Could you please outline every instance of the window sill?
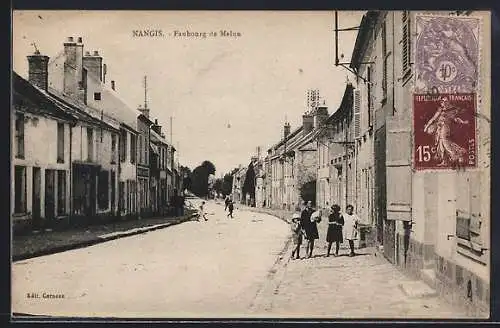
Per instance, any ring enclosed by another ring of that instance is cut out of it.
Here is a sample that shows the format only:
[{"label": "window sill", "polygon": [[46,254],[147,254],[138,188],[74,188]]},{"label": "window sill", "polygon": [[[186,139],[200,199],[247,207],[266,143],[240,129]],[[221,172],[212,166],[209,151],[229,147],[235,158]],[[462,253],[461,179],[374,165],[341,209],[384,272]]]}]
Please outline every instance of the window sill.
[{"label": "window sill", "polygon": [[486,265],[486,261],[485,250],[481,246],[470,241],[465,239],[457,238],[457,252],[462,255],[479,263]]}]

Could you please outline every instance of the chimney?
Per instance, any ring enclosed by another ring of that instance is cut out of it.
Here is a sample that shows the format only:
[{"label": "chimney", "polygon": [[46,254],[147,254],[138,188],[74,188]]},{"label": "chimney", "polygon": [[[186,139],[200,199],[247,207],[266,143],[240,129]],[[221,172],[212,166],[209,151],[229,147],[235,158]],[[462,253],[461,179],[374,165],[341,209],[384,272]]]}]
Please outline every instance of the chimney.
[{"label": "chimney", "polygon": [[80,92],[83,88],[86,81],[83,81],[83,76],[82,72],[83,68],[83,45],[81,36],[76,43],[73,37],[68,37],[64,45],[65,62],[64,69],[64,92],[69,95],[79,96]]},{"label": "chimney", "polygon": [[90,52],[86,52],[85,56],[83,58],[83,67],[85,67],[90,75],[95,78],[99,81],[102,81],[102,72],[103,68],[102,66],[103,58],[99,55],[98,51],[94,51],[92,56],[91,54],[90,56]]},{"label": "chimney", "polygon": [[102,78],[103,83],[106,83],[107,67],[107,65],[105,64],[103,64],[103,70],[102,74],[103,80]]},{"label": "chimney", "polygon": [[287,138],[290,134],[290,130],[291,128],[289,123],[285,123],[284,128],[284,138]]},{"label": "chimney", "polygon": [[115,87],[115,82],[113,79],[111,82],[111,86],[112,90],[116,90]]},{"label": "chimney", "polygon": [[319,106],[321,107],[317,107],[314,113],[314,128],[319,128],[328,118],[328,108],[325,106]]},{"label": "chimney", "polygon": [[139,106],[138,110],[146,117],[149,119],[149,108],[144,108],[140,106]]},{"label": "chimney", "polygon": [[27,56],[29,64],[29,82],[43,90],[47,91],[48,81],[48,66],[49,56],[41,55],[38,49],[33,55]]},{"label": "chimney", "polygon": [[303,133],[306,134],[307,134],[313,130],[314,126],[314,116],[308,113],[307,113],[303,115]]}]

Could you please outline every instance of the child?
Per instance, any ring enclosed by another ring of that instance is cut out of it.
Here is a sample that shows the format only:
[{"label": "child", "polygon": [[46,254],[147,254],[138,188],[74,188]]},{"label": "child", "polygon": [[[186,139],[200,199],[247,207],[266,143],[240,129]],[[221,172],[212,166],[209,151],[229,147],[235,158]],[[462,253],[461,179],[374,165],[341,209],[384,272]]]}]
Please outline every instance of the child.
[{"label": "child", "polygon": [[202,201],[201,206],[200,204],[199,211],[200,219],[204,219],[204,221],[208,221],[208,219],[206,217],[205,210],[204,212],[204,207],[205,201]]},{"label": "child", "polygon": [[294,259],[295,253],[296,255],[296,259],[300,259],[299,251],[300,253],[300,247],[302,243],[302,227],[300,223],[300,214],[296,213],[295,213],[292,218],[291,225],[293,244],[294,242],[294,248],[291,255],[291,259]]},{"label": "child", "polygon": [[228,206],[229,213],[228,213],[227,217],[229,217],[233,218],[232,213],[233,215],[234,205],[232,200],[230,200]]}]

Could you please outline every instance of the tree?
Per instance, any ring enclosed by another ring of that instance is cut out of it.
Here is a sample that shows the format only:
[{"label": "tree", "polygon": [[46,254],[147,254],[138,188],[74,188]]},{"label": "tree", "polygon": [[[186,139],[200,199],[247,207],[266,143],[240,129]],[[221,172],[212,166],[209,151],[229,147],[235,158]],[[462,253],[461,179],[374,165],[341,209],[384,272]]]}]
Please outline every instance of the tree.
[{"label": "tree", "polygon": [[201,166],[205,168],[209,175],[211,174],[215,174],[216,170],[215,165],[211,162],[207,160],[206,160],[202,162]]},{"label": "tree", "polygon": [[232,191],[233,177],[234,176],[230,173],[224,175],[222,183],[222,194],[225,196],[230,195]]},{"label": "tree", "polygon": [[304,184],[300,187],[300,195],[303,201],[311,201],[314,206],[315,206],[316,202],[316,180],[312,180]]},{"label": "tree", "polygon": [[215,173],[215,166],[209,161],[204,161],[200,166],[196,167],[193,171],[191,181],[191,190],[196,196],[200,197],[204,197],[208,195],[209,191],[209,182],[208,180],[210,175]]},{"label": "tree", "polygon": [[217,194],[221,194],[223,193],[222,191],[223,179],[219,178],[218,177],[215,181],[213,188],[217,193]]}]

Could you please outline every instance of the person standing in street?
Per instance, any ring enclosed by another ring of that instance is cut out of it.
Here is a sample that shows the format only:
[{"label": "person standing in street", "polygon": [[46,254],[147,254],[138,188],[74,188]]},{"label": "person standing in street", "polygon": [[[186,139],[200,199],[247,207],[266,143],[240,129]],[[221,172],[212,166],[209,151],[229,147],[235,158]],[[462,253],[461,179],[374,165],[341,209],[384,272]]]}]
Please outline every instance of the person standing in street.
[{"label": "person standing in street", "polygon": [[228,196],[225,198],[225,207],[224,211],[226,211],[228,207],[230,200]]},{"label": "person standing in street", "polygon": [[338,257],[338,253],[340,245],[343,241],[342,228],[344,224],[344,220],[342,215],[340,212],[341,208],[337,204],[333,204],[331,208],[331,212],[329,215],[329,219],[326,240],[328,244],[327,255],[325,256],[329,257],[331,249],[333,243],[335,243],[335,251],[334,255]]},{"label": "person standing in street", "polygon": [[354,213],[354,209],[353,205],[348,204],[346,208],[346,212],[343,216],[344,220],[344,238],[349,242],[350,252],[349,256],[351,257],[355,256],[354,247],[354,242],[357,238],[357,230],[358,224],[360,220],[358,216]]},{"label": "person standing in street", "polygon": [[204,221],[208,221],[208,219],[206,217],[205,208],[204,210],[205,201],[202,201],[202,202],[199,208],[199,212],[200,220],[203,219]]},{"label": "person standing in street", "polygon": [[311,217],[315,210],[312,207],[312,202],[308,200],[306,207],[302,210],[301,215],[301,224],[303,228],[305,233],[305,237],[307,240],[307,244],[306,248],[307,258],[311,258],[314,246],[314,241],[319,238],[318,230],[317,228],[316,219]]},{"label": "person standing in street", "polygon": [[291,223],[292,237],[294,245],[294,247],[291,255],[291,259],[300,259],[300,249],[302,242],[302,227],[300,223],[300,208],[296,208],[297,212],[293,214]]},{"label": "person standing in street", "polygon": [[232,200],[229,200],[228,207],[229,212],[227,216],[228,217],[233,218],[233,215],[234,205]]}]

